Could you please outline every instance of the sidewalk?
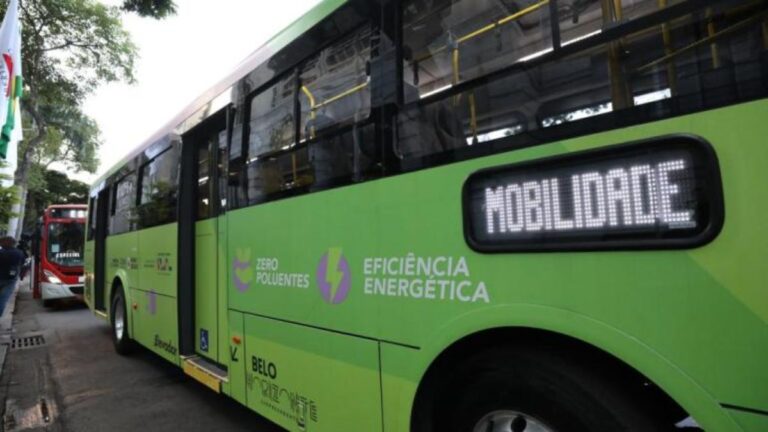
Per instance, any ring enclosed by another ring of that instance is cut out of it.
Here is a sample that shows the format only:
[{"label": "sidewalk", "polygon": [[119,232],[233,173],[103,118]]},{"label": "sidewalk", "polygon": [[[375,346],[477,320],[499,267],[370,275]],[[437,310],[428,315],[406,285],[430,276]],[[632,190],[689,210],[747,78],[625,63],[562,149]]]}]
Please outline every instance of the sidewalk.
[{"label": "sidewalk", "polygon": [[31,287],[30,285],[31,277],[27,277],[24,281],[19,281],[13,291],[10,295],[3,311],[0,317],[0,376],[4,370],[5,360],[11,343],[13,332],[13,320],[16,307],[16,299],[20,290],[30,291]]}]

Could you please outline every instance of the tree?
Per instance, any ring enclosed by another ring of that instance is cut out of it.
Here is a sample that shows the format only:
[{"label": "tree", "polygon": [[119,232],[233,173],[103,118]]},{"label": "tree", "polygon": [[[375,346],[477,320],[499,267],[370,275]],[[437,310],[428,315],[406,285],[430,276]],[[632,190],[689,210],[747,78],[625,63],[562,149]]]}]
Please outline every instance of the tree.
[{"label": "tree", "polygon": [[51,204],[86,204],[89,191],[89,186],[82,182],[75,180],[69,179],[66,174],[53,170],[46,170],[42,171],[40,166],[36,166],[31,177],[35,182],[39,182],[40,186],[34,188],[30,188],[27,203],[27,209],[25,213],[24,224],[24,231],[28,232],[34,230],[38,219],[42,216],[44,209]]},{"label": "tree", "polygon": [[[2,184],[5,180],[10,180],[10,176],[4,174],[0,174],[0,230],[4,230],[7,229],[7,223],[11,217],[15,216],[13,209],[15,204],[18,202],[18,198],[16,188],[12,186],[7,187]],[[0,167],[4,167],[7,163],[0,159]]]},{"label": "tree", "polygon": [[176,13],[176,6],[172,0],[125,0],[122,7],[125,11],[135,12],[142,16],[157,18],[163,18]]},{"label": "tree", "polygon": [[21,107],[30,120],[31,133],[20,147],[18,167],[14,179],[17,186],[22,219],[28,192],[29,177],[35,162],[41,163],[44,156],[58,156],[52,149],[59,138],[61,145],[59,157],[64,157],[77,170],[95,171],[98,165],[96,154],[99,145],[97,125],[82,112],[81,103],[99,84],[116,81],[134,82],[133,68],[137,50],[120,21],[121,10],[134,11],[140,15],[161,18],[175,12],[173,0],[125,0],[122,9],[107,6],[95,0],[26,0],[21,2],[22,38],[22,55],[25,89]]}]

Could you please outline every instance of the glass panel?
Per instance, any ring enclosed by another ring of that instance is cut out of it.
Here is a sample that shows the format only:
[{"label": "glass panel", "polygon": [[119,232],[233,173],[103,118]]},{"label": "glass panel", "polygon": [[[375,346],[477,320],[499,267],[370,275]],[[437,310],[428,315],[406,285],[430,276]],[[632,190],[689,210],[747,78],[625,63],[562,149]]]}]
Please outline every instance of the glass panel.
[{"label": "glass panel", "polygon": [[[768,46],[761,25],[760,5],[755,3],[733,9],[705,9],[622,38],[537,67],[532,67],[476,87],[458,97],[451,96],[427,105],[413,107],[400,114],[398,126],[398,154],[405,160],[440,154],[447,157],[430,163],[448,162],[465,156],[463,152],[491,152],[516,146],[526,146],[617,127],[660,119],[762,97],[768,94]],[[424,164],[417,161],[414,169]]]},{"label": "glass panel", "polygon": [[89,205],[89,211],[88,234],[88,240],[93,240],[95,236],[95,232],[97,228],[97,219],[98,199],[95,197],[91,197]]},{"label": "glass panel", "polygon": [[367,74],[367,64],[370,58],[370,26],[365,28],[322,51],[304,66],[301,76],[302,92],[298,95],[301,106],[301,140],[310,139],[323,130],[332,126],[359,122],[367,118],[370,112],[370,97],[369,78]]},{"label": "glass panel", "polygon": [[311,189],[318,190],[378,176],[377,166],[375,162],[377,159],[373,126],[358,126],[349,131],[311,143],[309,147],[309,162],[312,166],[314,183]]},{"label": "glass panel", "polygon": [[249,129],[249,158],[256,158],[276,151],[285,150],[294,145],[295,132],[294,113],[294,99],[296,82],[294,76],[289,76],[254,97],[251,102],[251,107]]},{"label": "glass panel", "polygon": [[116,184],[113,195],[113,212],[111,217],[109,233],[114,234],[123,233],[135,229],[135,221],[134,214],[135,210],[136,186],[136,174],[130,174]]},{"label": "glass panel", "polygon": [[404,53],[406,60],[404,75],[406,101],[412,101],[449,88],[454,84],[484,75],[551,48],[548,1],[528,0],[519,1],[503,0],[406,0],[403,7],[404,23]]},{"label": "glass panel", "polygon": [[198,176],[197,185],[197,220],[209,218],[212,214],[211,209],[211,182],[209,168],[211,163],[210,154],[210,142],[207,140],[198,146],[197,157]]},{"label": "glass panel", "polygon": [[141,172],[142,178],[142,190],[139,211],[139,224],[143,228],[174,222],[176,218],[177,193],[179,178],[179,166],[180,156],[177,144],[172,146],[143,167]]},{"label": "glass panel", "polygon": [[84,224],[80,222],[72,222],[68,223],[54,223],[49,225],[48,232],[48,252],[47,250],[48,261],[61,266],[68,267],[79,267],[83,265],[84,241]]}]

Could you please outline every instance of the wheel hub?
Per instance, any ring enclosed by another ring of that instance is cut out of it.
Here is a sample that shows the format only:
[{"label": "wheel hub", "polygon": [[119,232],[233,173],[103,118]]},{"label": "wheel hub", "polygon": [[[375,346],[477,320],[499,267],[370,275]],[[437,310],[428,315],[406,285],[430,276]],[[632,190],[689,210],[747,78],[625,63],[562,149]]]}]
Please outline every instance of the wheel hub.
[{"label": "wheel hub", "polygon": [[517,411],[507,410],[500,410],[489,413],[482,417],[474,427],[472,432],[555,432],[555,430],[547,425],[543,422],[531,416]]},{"label": "wheel hub", "polygon": [[114,327],[115,336],[118,341],[122,340],[124,334],[125,324],[124,314],[124,310],[122,302],[118,300],[115,308]]}]

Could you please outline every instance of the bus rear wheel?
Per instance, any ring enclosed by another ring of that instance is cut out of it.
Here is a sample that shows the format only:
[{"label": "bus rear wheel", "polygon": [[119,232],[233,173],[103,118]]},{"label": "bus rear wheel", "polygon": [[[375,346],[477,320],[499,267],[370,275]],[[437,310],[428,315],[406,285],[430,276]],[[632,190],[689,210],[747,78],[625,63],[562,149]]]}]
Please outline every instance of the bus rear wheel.
[{"label": "bus rear wheel", "polygon": [[622,388],[620,383],[598,373],[599,367],[581,363],[567,356],[542,349],[522,347],[518,349],[507,348],[493,349],[476,355],[458,367],[434,394],[438,395],[432,410],[431,431],[512,432],[578,432],[601,431],[652,432],[669,430]]},{"label": "bus rear wheel", "polygon": [[127,310],[124,292],[122,286],[118,285],[112,302],[110,318],[111,316],[112,338],[115,349],[120,355],[127,355],[133,352],[134,348],[133,342],[130,338],[128,331],[127,320]]}]

